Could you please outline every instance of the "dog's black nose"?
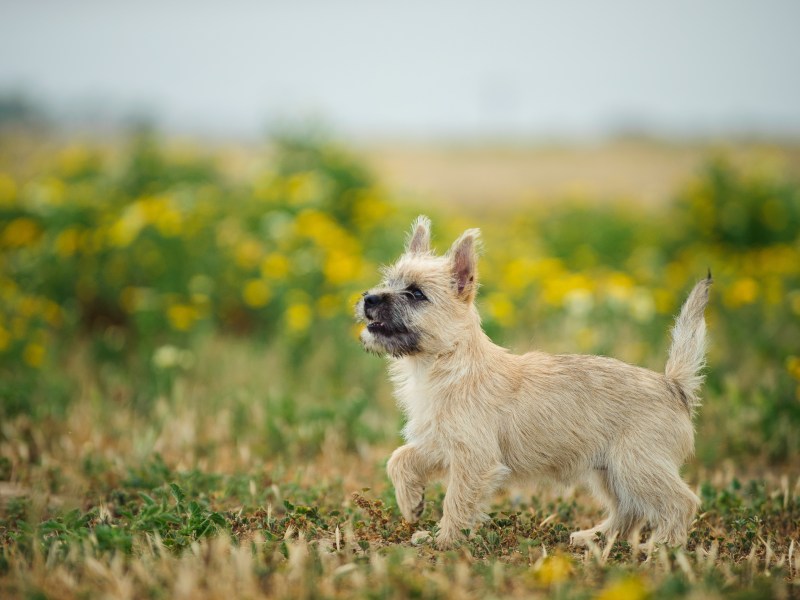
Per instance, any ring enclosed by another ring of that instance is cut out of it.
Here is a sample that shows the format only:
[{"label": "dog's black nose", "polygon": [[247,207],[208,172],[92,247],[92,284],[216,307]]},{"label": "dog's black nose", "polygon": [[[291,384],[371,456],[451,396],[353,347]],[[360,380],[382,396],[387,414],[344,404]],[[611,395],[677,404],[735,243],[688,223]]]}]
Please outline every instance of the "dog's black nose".
[{"label": "dog's black nose", "polygon": [[364,302],[367,307],[374,307],[382,302],[382,297],[378,295],[374,294],[369,294],[364,297]]}]

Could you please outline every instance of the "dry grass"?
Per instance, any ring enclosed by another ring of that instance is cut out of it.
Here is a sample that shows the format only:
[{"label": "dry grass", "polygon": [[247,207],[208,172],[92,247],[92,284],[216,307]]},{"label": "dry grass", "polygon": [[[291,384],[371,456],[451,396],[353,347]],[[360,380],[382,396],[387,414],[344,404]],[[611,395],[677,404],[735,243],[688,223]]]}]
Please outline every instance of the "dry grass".
[{"label": "dry grass", "polygon": [[647,205],[661,206],[673,199],[674,192],[697,171],[712,154],[722,152],[738,165],[770,160],[786,164],[791,172],[800,172],[800,146],[774,143],[665,143],[630,140],[581,145],[544,145],[538,146],[443,144],[413,145],[391,144],[363,147],[361,154],[391,188],[446,205],[466,205],[471,212],[482,207],[490,207],[493,211],[500,207],[514,208],[526,203],[554,202],[562,199],[615,200],[632,198]]},{"label": "dry grass", "polygon": [[[383,469],[400,424],[384,390],[359,419],[373,429],[348,433],[332,416],[315,423],[292,421],[291,408],[271,401],[288,383],[278,376],[280,359],[242,340],[213,339],[196,348],[197,366],[177,379],[173,389],[144,411],[129,404],[136,382],[94,372],[86,351],[74,354],[69,368],[81,375],[82,393],[62,417],[35,423],[23,416],[3,422],[2,454],[5,483],[0,490],[1,590],[4,597],[174,597],[178,598],[421,597],[582,597],[602,591],[618,598],[675,597],[690,593],[710,598],[743,589],[762,596],[796,594],[800,583],[800,477],[790,468],[760,471],[751,484],[754,465],[739,466],[732,463],[712,471],[692,470],[689,474],[704,502],[686,550],[651,548],[635,553],[627,544],[601,539],[586,552],[568,547],[568,533],[599,518],[598,509],[581,490],[515,489],[497,497],[491,519],[457,551],[442,552],[409,543],[414,529],[400,519]],[[439,517],[443,487],[433,488],[423,521],[430,528]],[[274,447],[269,437],[289,440],[284,447]]]}]

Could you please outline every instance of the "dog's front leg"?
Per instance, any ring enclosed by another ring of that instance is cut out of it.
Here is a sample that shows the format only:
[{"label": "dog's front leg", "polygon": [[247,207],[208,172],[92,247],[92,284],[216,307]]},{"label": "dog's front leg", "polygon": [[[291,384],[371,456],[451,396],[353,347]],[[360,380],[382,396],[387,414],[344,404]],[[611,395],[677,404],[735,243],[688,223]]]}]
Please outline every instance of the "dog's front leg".
[{"label": "dog's front leg", "polygon": [[506,480],[511,470],[494,458],[470,453],[453,458],[450,467],[448,485],[443,507],[443,517],[439,524],[439,532],[436,538],[437,548],[444,549],[452,547],[463,537],[462,531],[473,527],[482,516],[481,509],[482,505]]},{"label": "dog's front leg", "polygon": [[395,488],[398,506],[405,520],[412,524],[418,520],[424,509],[424,492],[425,486],[434,466],[414,445],[408,444],[398,448],[394,451],[387,464],[387,472]]}]

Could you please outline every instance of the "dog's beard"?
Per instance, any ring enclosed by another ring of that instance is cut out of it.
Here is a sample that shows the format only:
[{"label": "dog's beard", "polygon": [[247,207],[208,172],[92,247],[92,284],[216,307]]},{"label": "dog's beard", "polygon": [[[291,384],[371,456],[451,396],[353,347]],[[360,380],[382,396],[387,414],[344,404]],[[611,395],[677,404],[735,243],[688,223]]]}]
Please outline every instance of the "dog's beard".
[{"label": "dog's beard", "polygon": [[359,320],[366,325],[360,337],[364,349],[375,354],[382,355],[387,354],[396,358],[413,354],[419,352],[420,335],[409,328],[390,310],[373,311],[368,317],[362,306],[359,315]]},{"label": "dog's beard", "polygon": [[361,332],[361,341],[365,350],[379,355],[388,354],[396,358],[413,354],[419,352],[419,335],[410,331],[396,331],[372,329],[368,326]]}]

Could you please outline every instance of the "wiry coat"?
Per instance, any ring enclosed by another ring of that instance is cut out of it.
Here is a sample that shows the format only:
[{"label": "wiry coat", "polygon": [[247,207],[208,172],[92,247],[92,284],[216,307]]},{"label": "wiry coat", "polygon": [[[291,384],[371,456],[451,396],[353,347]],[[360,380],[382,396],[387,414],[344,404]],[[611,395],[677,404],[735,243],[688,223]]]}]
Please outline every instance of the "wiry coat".
[{"label": "wiry coat", "polygon": [[405,255],[385,271],[382,285],[366,293],[357,306],[357,316],[367,324],[361,338],[366,349],[391,356],[390,372],[400,406],[406,414],[405,445],[395,451],[387,464],[402,515],[413,523],[424,509],[424,486],[433,475],[446,474],[447,488],[437,542],[440,547],[450,546],[481,517],[481,505],[509,479],[545,478],[560,483],[585,482],[608,508],[609,517],[596,528],[574,533],[571,541],[582,544],[599,532],[630,537],[646,522],[651,525],[655,542],[683,544],[699,501],[678,474],[681,464],[694,452],[692,414],[697,403],[705,352],[704,308],[707,302],[710,277],[696,285],[677,319],[665,375],[600,356],[551,355],[536,351],[517,356],[491,342],[482,330],[474,301],[477,284],[476,254],[477,230],[466,231],[443,258],[430,253],[430,222],[422,216],[415,222]]}]

